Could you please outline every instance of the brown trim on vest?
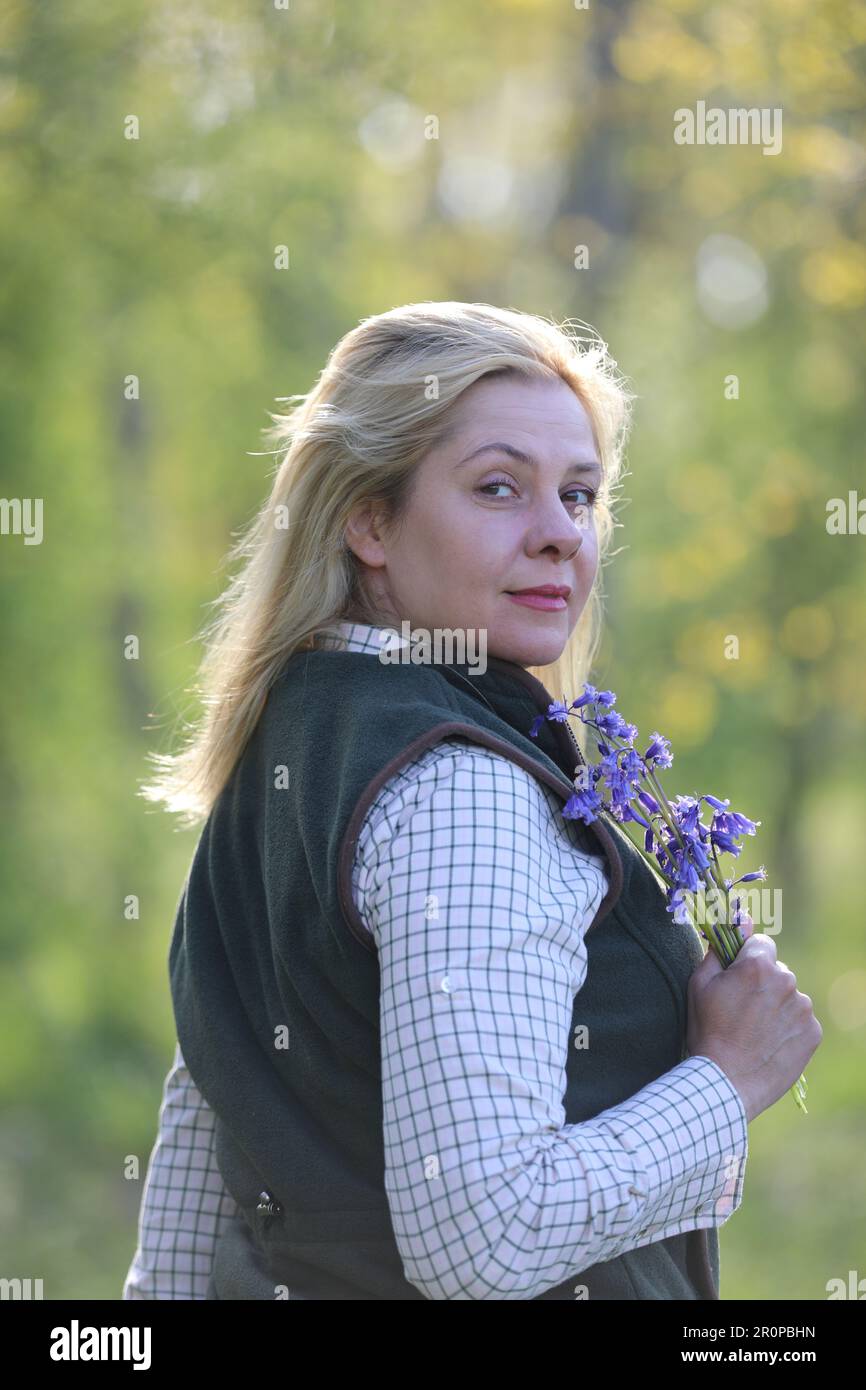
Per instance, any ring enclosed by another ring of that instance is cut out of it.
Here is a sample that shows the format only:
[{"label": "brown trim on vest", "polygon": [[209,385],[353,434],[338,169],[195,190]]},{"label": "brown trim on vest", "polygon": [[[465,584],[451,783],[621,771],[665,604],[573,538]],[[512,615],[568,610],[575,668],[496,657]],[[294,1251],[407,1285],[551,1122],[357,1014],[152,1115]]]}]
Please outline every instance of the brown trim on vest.
[{"label": "brown trim on vest", "polygon": [[[355,848],[365,816],[385,782],[427,748],[449,737],[461,736],[504,755],[550,787],[566,801],[575,789],[563,776],[555,776],[528,754],[524,753],[508,741],[476,725],[460,721],[445,721],[422,733],[386,764],[364,789],[349,820],[338,855],[338,901],[352,934],[369,950],[375,954],[375,943],[355,904],[352,889],[352,872]],[[614,838],[598,819],[588,827],[599,839],[607,860],[610,884],[587,931],[591,930],[613,907],[623,888],[623,867]]]}]

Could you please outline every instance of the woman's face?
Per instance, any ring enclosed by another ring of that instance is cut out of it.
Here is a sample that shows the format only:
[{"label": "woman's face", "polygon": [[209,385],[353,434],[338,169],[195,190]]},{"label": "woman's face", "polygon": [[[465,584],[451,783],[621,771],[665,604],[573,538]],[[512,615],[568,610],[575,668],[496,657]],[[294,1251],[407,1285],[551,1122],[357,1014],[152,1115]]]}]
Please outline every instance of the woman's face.
[{"label": "woman's face", "polygon": [[[367,503],[356,512],[346,529],[346,540],[359,559],[364,589],[379,610],[389,615],[398,629],[404,620],[423,629],[486,629],[487,653],[526,666],[545,666],[559,657],[589,597],[598,567],[598,545],[592,503],[603,475],[588,415],[575,394],[561,378],[551,382],[508,377],[477,381],[455,404],[448,435],[420,463],[407,510],[399,526],[392,528]],[[549,584],[571,590],[561,607],[534,607],[516,600],[511,593]]]}]

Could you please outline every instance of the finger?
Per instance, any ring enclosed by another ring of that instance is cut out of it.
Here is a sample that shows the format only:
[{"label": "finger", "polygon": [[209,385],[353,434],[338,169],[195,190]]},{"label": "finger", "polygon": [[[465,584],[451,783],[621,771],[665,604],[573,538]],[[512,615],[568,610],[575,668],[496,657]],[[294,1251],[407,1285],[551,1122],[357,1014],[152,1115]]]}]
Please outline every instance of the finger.
[{"label": "finger", "polygon": [[777,959],[777,950],[774,938],[760,932],[750,931],[748,938],[744,941],[736,957],[738,961],[744,956],[748,956],[760,954],[765,954],[774,961]]},{"label": "finger", "polygon": [[754,926],[753,921],[748,913],[744,913],[741,922],[739,925],[739,932],[742,939],[744,940],[751,936],[754,930]]},{"label": "finger", "polygon": [[701,973],[699,978],[704,979],[708,977],[712,977],[725,968],[722,962],[713,946],[709,945],[702,959],[696,968]]}]

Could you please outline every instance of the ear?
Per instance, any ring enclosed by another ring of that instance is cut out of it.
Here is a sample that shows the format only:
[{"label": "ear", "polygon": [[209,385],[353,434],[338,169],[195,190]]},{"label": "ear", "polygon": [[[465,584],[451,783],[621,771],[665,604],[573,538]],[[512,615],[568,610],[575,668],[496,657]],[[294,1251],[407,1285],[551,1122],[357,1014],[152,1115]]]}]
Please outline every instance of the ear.
[{"label": "ear", "polygon": [[386,559],[384,541],[386,526],[386,516],[382,505],[370,500],[358,504],[352,511],[344,529],[344,543],[360,560],[374,568],[382,568]]}]

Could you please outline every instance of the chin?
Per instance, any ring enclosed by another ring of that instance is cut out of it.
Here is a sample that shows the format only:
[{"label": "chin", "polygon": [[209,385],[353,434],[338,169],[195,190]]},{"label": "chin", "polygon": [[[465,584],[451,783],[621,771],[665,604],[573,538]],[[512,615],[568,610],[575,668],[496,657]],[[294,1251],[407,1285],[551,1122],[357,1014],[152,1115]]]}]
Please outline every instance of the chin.
[{"label": "chin", "polygon": [[538,636],[503,642],[501,647],[489,653],[525,667],[544,667],[558,660],[565,648],[567,638],[563,639],[552,633],[545,636]]}]

